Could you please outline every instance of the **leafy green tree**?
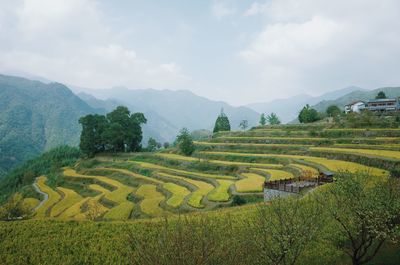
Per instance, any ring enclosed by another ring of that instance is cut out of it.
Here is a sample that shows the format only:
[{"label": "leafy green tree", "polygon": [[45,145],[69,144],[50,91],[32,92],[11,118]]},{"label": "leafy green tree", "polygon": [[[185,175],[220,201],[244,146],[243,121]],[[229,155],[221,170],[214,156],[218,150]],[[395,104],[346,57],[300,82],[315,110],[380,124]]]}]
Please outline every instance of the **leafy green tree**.
[{"label": "leafy green tree", "polygon": [[130,128],[127,134],[127,138],[128,150],[132,152],[136,152],[141,150],[141,142],[143,137],[142,128],[141,129],[142,124],[146,124],[147,120],[144,115],[143,113],[135,113],[131,115],[130,120]]},{"label": "leafy green tree", "polygon": [[185,155],[188,156],[189,156],[194,152],[195,148],[192,138],[189,132],[186,128],[183,128],[180,132],[176,139],[176,143],[180,153]]},{"label": "leafy green tree", "polygon": [[82,117],[79,121],[82,127],[80,146],[83,153],[92,158],[97,153],[105,151],[121,152],[126,151],[136,152],[141,150],[142,132],[141,126],[147,122],[147,121],[143,113],[135,113],[131,114],[128,108],[123,106],[118,106],[116,109],[106,115],[89,115]]},{"label": "leafy green tree", "polygon": [[341,114],[341,112],[340,108],[335,105],[331,105],[327,108],[326,112],[329,117],[335,117]]},{"label": "leafy green tree", "polygon": [[318,112],[307,104],[300,112],[298,116],[299,122],[302,123],[311,123],[320,120],[320,116]]},{"label": "leafy green tree", "polygon": [[331,239],[350,257],[352,264],[356,265],[365,264],[373,260],[385,242],[391,240],[395,240],[399,238],[400,219],[400,183],[398,179],[391,178],[387,180],[380,180],[373,176],[365,174],[351,175],[345,174],[337,175],[337,182],[331,186],[327,193],[324,197],[319,199],[323,203],[324,207],[328,212],[331,219],[335,224],[335,229],[339,235],[335,236],[331,235]]},{"label": "leafy green tree", "polygon": [[246,120],[242,120],[239,125],[239,126],[242,130],[246,130],[248,126],[248,121]]},{"label": "leafy green tree", "polygon": [[220,115],[218,116],[216,121],[215,124],[213,132],[215,133],[221,131],[229,131],[231,130],[230,123],[228,118],[225,114],[222,108]]},{"label": "leafy green tree", "polygon": [[166,149],[170,147],[170,143],[168,142],[164,142],[163,146],[164,148],[165,149]]},{"label": "leafy green tree", "polygon": [[107,123],[106,119],[103,115],[99,115],[95,114],[96,115],[89,115],[79,118],[79,122],[82,126],[82,130],[80,138],[80,148],[82,152],[86,154],[90,157],[94,156],[95,153],[101,152],[105,150],[105,146],[104,143],[103,134],[107,127]]},{"label": "leafy green tree", "polygon": [[150,137],[148,141],[147,148],[147,149],[149,152],[153,152],[160,148],[161,148],[161,144],[154,139],[155,138]]},{"label": "leafy green tree", "polygon": [[385,93],[382,91],[380,91],[375,98],[378,99],[386,99],[387,98]]},{"label": "leafy green tree", "polygon": [[281,124],[281,122],[279,118],[275,113],[271,113],[271,114],[267,116],[267,120],[270,125],[276,125]]},{"label": "leafy green tree", "polygon": [[260,117],[260,119],[259,124],[263,126],[267,124],[266,123],[267,121],[264,113],[262,113]]}]

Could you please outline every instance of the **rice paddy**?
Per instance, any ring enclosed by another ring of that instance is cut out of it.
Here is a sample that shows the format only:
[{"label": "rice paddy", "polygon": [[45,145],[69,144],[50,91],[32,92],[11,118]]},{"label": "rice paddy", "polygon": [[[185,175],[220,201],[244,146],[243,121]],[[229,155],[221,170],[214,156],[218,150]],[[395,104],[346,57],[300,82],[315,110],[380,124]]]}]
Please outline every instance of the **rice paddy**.
[{"label": "rice paddy", "polygon": [[[400,137],[395,137],[400,129],[330,129],[319,126],[308,127],[292,125],[260,127],[244,132],[223,132],[215,134],[211,139],[195,142],[197,149],[191,157],[178,154],[176,149],[171,148],[161,152],[137,154],[121,156],[103,155],[93,160],[90,167],[63,168],[61,185],[50,186],[45,175],[36,180],[38,188],[50,197],[35,211],[35,218],[48,218],[68,220],[126,220],[134,218],[148,218],[185,212],[212,210],[230,206],[234,196],[251,197],[257,202],[263,199],[264,182],[294,179],[298,177],[315,178],[323,171],[354,173],[366,172],[380,177],[389,175],[387,163],[393,166],[400,166]],[[33,209],[40,203],[37,199],[27,198],[23,201]],[[372,159],[380,159],[381,163],[371,164]],[[317,137],[310,136],[311,130]]]}]

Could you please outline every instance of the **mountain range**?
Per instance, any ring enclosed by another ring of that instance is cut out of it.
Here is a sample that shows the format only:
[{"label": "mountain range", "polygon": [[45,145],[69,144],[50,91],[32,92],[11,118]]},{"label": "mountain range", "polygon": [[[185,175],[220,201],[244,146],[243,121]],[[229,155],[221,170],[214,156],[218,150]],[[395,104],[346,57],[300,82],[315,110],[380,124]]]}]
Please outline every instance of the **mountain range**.
[{"label": "mountain range", "polygon": [[355,86],[352,86],[332,91],[319,96],[314,97],[306,94],[302,94],[287,98],[274,100],[269,102],[254,103],[246,105],[248,107],[260,113],[266,113],[268,114],[272,112],[276,113],[283,123],[287,123],[292,121],[297,118],[299,112],[305,104],[313,105],[317,104],[322,101],[326,101],[333,100],[353,92],[357,91],[361,93],[368,91],[366,90]]}]

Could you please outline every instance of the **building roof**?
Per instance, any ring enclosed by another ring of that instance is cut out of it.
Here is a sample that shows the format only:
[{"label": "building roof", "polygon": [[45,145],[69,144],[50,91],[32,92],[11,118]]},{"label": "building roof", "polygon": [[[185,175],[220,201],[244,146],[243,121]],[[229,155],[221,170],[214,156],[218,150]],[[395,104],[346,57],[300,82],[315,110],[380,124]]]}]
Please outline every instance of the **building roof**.
[{"label": "building roof", "polygon": [[371,99],[367,102],[369,103],[374,102],[386,102],[397,101],[397,99],[395,98],[386,98],[384,99]]},{"label": "building roof", "polygon": [[360,100],[356,100],[358,101],[354,101],[346,105],[346,106],[350,106],[354,105],[358,103],[364,103],[365,105],[365,102]]}]

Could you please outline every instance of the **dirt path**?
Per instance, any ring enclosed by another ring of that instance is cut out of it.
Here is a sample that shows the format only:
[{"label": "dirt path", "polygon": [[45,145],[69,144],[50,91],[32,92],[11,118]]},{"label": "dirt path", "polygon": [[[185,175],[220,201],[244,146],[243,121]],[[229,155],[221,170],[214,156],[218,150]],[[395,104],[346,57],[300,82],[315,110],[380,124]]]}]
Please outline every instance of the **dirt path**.
[{"label": "dirt path", "polygon": [[34,212],[35,211],[38,209],[48,200],[49,196],[48,194],[40,190],[39,186],[37,184],[35,179],[35,182],[32,184],[36,192],[40,193],[41,194],[42,194],[44,199],[34,208]]}]

